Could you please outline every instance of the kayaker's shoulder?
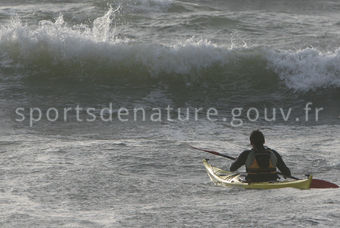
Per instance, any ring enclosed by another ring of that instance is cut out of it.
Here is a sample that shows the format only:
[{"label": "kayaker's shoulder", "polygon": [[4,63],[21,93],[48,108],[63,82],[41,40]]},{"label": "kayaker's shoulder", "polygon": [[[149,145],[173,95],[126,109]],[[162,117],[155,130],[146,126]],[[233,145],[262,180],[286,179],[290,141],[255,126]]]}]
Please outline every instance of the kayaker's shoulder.
[{"label": "kayaker's shoulder", "polygon": [[251,149],[246,149],[248,150],[244,150],[240,155],[241,156],[248,156],[248,155],[251,151]]},{"label": "kayaker's shoulder", "polygon": [[265,149],[268,150],[275,152],[277,151],[267,146],[264,146]]},{"label": "kayaker's shoulder", "polygon": [[270,150],[271,151],[276,155],[280,156],[280,154],[275,150],[266,146],[265,148]]}]

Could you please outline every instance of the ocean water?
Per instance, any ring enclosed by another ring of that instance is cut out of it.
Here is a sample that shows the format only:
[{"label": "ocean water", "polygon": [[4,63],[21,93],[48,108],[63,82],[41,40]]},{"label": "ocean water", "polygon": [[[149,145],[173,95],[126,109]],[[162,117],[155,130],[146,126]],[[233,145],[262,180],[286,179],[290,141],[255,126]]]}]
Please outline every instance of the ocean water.
[{"label": "ocean water", "polygon": [[[340,2],[334,0],[316,1],[312,0],[284,1],[263,0],[243,1],[215,0],[208,1],[142,0],[108,0],[18,1],[0,0],[0,227],[262,227],[336,227],[340,224],[339,189],[315,189],[302,191],[294,189],[264,190],[247,190],[214,186],[210,181],[202,164],[202,159],[209,158],[212,164],[227,169],[231,161],[190,149],[190,145],[218,151],[235,156],[249,147],[249,133],[255,129],[261,129],[266,136],[266,143],[280,153],[294,175],[301,178],[307,174],[339,184],[340,164],[340,105]],[[132,115],[124,116],[129,121],[121,121],[118,117],[122,106],[131,114],[137,108],[144,108],[146,119],[139,115],[135,122]],[[206,117],[208,108],[215,108],[219,114],[212,120]],[[156,108],[162,109],[162,118],[158,121],[151,121]],[[48,121],[47,112],[58,119]],[[203,110],[195,117],[193,111],[199,108]],[[65,118],[65,108],[72,109]],[[173,109],[169,117],[165,108]],[[79,116],[75,107],[82,108]],[[93,116],[85,111],[91,108]],[[190,114],[186,121],[186,108]]]}]

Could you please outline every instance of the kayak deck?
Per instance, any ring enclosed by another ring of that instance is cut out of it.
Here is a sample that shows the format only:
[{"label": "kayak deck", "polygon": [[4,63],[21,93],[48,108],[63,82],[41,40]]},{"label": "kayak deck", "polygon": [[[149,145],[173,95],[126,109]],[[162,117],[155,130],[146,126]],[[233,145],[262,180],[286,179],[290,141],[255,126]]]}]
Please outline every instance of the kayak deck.
[{"label": "kayak deck", "polygon": [[288,187],[300,189],[309,189],[312,181],[312,175],[308,179],[296,180],[287,180],[281,181],[265,182],[247,183],[240,180],[241,174],[227,171],[221,169],[216,167],[211,166],[205,158],[203,163],[211,180],[217,185],[225,186],[230,187],[234,186],[249,189],[267,189],[286,188]]}]

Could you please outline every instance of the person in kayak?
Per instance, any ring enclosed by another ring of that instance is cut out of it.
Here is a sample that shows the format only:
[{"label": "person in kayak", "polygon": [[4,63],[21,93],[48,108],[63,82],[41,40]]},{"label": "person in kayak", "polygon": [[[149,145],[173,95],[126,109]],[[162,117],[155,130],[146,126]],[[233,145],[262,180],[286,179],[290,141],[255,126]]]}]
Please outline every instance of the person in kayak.
[{"label": "person in kayak", "polygon": [[290,170],[285,164],[278,152],[269,148],[264,146],[265,138],[262,132],[258,130],[256,130],[251,133],[250,138],[250,142],[252,146],[252,149],[246,150],[239,155],[235,162],[233,162],[230,168],[230,171],[235,171],[243,165],[245,165],[247,173],[246,180],[248,182],[276,181],[279,177],[276,170],[278,168],[284,176],[291,176]]}]

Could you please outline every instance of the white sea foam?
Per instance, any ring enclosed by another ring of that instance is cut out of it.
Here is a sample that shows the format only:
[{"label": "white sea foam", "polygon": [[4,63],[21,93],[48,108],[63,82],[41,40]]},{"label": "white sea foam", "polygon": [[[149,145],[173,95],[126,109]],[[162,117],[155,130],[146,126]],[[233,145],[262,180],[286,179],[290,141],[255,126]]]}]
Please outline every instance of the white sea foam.
[{"label": "white sea foam", "polygon": [[[74,25],[68,25],[61,14],[54,22],[45,20],[39,22],[38,26],[24,25],[19,18],[13,18],[11,22],[0,27],[0,68],[22,68],[25,72],[40,71],[47,75],[56,72],[73,74],[78,77],[83,74],[99,77],[103,74],[115,77],[120,74],[129,75],[134,74],[140,76],[155,78],[160,78],[164,75],[177,77],[182,76],[187,80],[199,81],[202,75],[213,78],[217,68],[226,76],[241,74],[237,71],[247,67],[251,70],[247,77],[258,77],[261,81],[261,74],[266,68],[278,75],[278,80],[282,80],[288,88],[298,91],[307,91],[321,88],[340,87],[340,53],[339,49],[332,52],[324,53],[312,48],[295,51],[275,50],[268,47],[248,47],[244,45],[238,46],[232,45],[228,47],[215,44],[208,40],[191,38],[183,41],[174,41],[168,44],[163,44],[155,42],[142,42],[125,38],[121,35],[117,36],[121,28],[115,24],[115,16],[121,8],[114,9],[110,8],[104,16],[95,19],[92,26],[82,24]],[[232,72],[229,71],[236,65],[241,66]],[[265,60],[265,64],[252,64]]]},{"label": "white sea foam", "polygon": [[286,84],[290,88],[297,90],[307,91],[319,88],[336,87],[340,87],[340,48],[333,52],[324,53],[312,48],[295,51],[268,51],[266,57],[268,59],[269,67],[275,71]]}]

